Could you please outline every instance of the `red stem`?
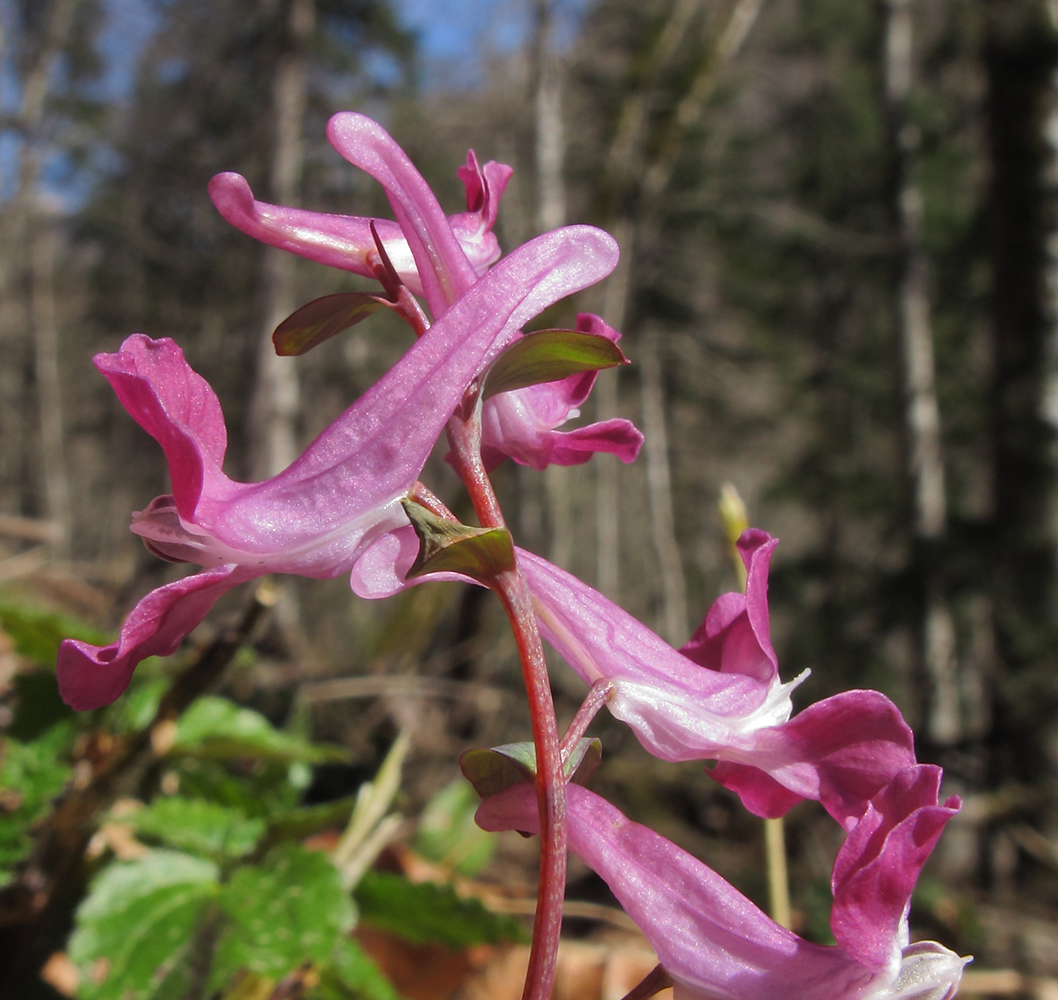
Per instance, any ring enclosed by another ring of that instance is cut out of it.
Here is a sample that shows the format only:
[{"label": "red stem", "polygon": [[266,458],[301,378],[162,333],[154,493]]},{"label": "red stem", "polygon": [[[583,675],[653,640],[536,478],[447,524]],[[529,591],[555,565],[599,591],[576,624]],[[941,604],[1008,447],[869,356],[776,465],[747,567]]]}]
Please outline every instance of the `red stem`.
[{"label": "red stem", "polygon": [[567,761],[572,751],[585,733],[590,723],[610,698],[615,690],[612,682],[606,679],[600,678],[593,685],[562,739],[560,747],[563,764]]},{"label": "red stem", "polygon": [[[537,763],[536,790],[540,818],[541,842],[539,885],[532,943],[522,1000],[549,1000],[554,983],[566,880],[567,847],[566,794],[556,716],[542,644],[527,583],[518,566],[497,576],[492,585],[508,615],[518,648],[528,698]],[[502,512],[480,457],[480,407],[475,406],[465,420],[458,412],[448,423],[448,435],[456,468],[467,489],[482,527],[506,527]]]}]

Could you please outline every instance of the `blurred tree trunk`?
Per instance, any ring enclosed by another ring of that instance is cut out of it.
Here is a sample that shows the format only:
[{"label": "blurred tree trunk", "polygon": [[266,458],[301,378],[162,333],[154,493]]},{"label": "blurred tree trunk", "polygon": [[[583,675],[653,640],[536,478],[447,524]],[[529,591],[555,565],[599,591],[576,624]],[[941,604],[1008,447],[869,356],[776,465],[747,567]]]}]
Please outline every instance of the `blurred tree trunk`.
[{"label": "blurred tree trunk", "polygon": [[[637,321],[632,308],[636,292],[637,254],[653,246],[660,237],[663,202],[692,129],[699,123],[724,67],[737,55],[759,14],[764,0],[733,0],[719,35],[694,38],[693,27],[699,20],[708,31],[702,0],[676,0],[644,59],[642,76],[621,106],[612,143],[607,155],[604,183],[613,220],[607,223],[621,246],[622,260],[607,286],[606,319],[618,329],[630,334]],[[671,642],[680,642],[686,635],[686,580],[676,530],[662,382],[661,353],[653,342],[639,346],[642,352],[641,393],[649,501],[654,524],[653,541],[661,578],[663,628]],[[599,588],[616,597],[619,527],[613,462],[598,465]],[[655,114],[659,87],[691,37],[694,47],[679,95],[670,112],[659,117]],[[616,386],[612,398],[600,394],[597,405],[599,419],[616,415]]]},{"label": "blurred tree trunk", "polygon": [[892,212],[897,239],[896,310],[904,394],[903,437],[912,526],[912,570],[916,587],[916,681],[919,692],[920,727],[933,744],[943,746],[957,742],[961,732],[954,622],[944,590],[942,555],[947,528],[947,510],[939,409],[935,381],[927,257],[923,241],[923,197],[915,176],[921,136],[910,111],[914,78],[913,6],[911,0],[885,0],[885,84],[892,163]]},{"label": "blurred tree trunk", "polygon": [[668,439],[664,408],[664,393],[657,331],[649,327],[640,339],[639,356],[642,392],[643,432],[651,443],[646,455],[646,466],[654,546],[663,569],[661,582],[663,601],[662,636],[675,646],[681,646],[687,637],[687,599],[681,557],[676,538]]},{"label": "blurred tree trunk", "polygon": [[[262,479],[274,476],[289,466],[298,455],[297,427],[300,399],[297,367],[293,359],[276,356],[270,334],[296,307],[296,256],[277,249],[264,249],[263,287],[265,307],[265,327],[261,341],[253,408],[255,477]],[[275,126],[270,179],[271,198],[276,204],[297,206],[303,162],[303,125],[307,100],[306,51],[315,27],[315,0],[263,0],[269,8],[279,3],[282,37],[280,53],[273,79],[272,101]]]},{"label": "blurred tree trunk", "polygon": [[[566,221],[566,190],[564,172],[566,142],[563,119],[563,69],[560,57],[554,50],[554,19],[553,0],[534,0],[533,73],[533,98],[535,133],[536,229],[541,233],[562,227]],[[557,564],[569,568],[573,554],[574,542],[572,486],[574,474],[565,466],[548,466],[543,475],[551,528],[550,559]]]},{"label": "blurred tree trunk", "polygon": [[63,559],[68,553],[71,528],[70,498],[65,453],[64,412],[59,339],[59,319],[55,291],[55,266],[59,245],[59,235],[53,226],[36,233],[32,243],[32,324],[40,426],[40,459],[42,466],[47,515],[56,527],[55,555]]},{"label": "blurred tree trunk", "polygon": [[1055,539],[1051,536],[1049,503],[1055,476],[1051,458],[1052,435],[1044,418],[1044,375],[1049,322],[1046,298],[1047,240],[1054,226],[1054,199],[1046,184],[1049,163],[1044,131],[1058,49],[1042,0],[985,0],[987,33],[982,54],[987,85],[985,113],[991,173],[987,199],[987,240],[991,272],[991,390],[990,394],[991,508],[988,527],[993,569],[987,579],[995,617],[997,669],[993,693],[993,724],[989,742],[992,783],[1001,784],[1016,780],[1032,783],[1048,780],[1049,770],[1042,742],[1055,705],[1054,656]]},{"label": "blurred tree trunk", "polygon": [[[677,0],[645,57],[643,71],[622,103],[617,118],[614,137],[606,157],[603,186],[608,214],[602,224],[613,233],[622,251],[618,266],[607,282],[603,309],[605,320],[622,333],[630,333],[630,303],[634,295],[634,254],[641,220],[637,212],[650,128],[649,114],[659,81],[675,60],[678,51],[702,5],[701,0]],[[599,589],[614,599],[619,600],[620,576],[620,521],[617,459],[601,454],[594,459],[596,471],[597,579]],[[618,378],[602,379],[596,389],[596,419],[605,420],[619,415]],[[648,456],[653,446],[649,434],[645,444]],[[682,583],[682,567],[677,568]]]},{"label": "blurred tree trunk", "polygon": [[29,451],[34,436],[25,416],[33,411],[31,387],[34,366],[30,338],[32,311],[30,300],[32,251],[29,235],[33,205],[42,163],[41,133],[56,65],[68,42],[79,0],[51,0],[41,22],[40,37],[30,40],[23,24],[23,38],[10,40],[8,47],[12,67],[20,63],[15,51],[33,41],[32,54],[22,78],[20,102],[15,122],[17,149],[14,189],[2,212],[2,254],[0,258],[0,342],[4,343],[5,363],[0,371],[0,439],[9,443],[0,453],[0,504],[19,513],[37,513],[32,510],[32,481],[36,459]]}]

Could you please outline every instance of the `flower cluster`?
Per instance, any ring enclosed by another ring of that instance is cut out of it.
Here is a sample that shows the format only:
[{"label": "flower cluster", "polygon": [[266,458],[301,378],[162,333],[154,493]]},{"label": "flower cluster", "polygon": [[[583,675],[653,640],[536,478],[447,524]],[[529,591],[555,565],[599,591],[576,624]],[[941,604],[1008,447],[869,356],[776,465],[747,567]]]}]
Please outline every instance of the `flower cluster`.
[{"label": "flower cluster", "polygon": [[[317,579],[348,574],[355,593],[380,597],[421,580],[456,575],[494,588],[509,610],[529,676],[541,635],[650,752],[666,761],[716,761],[708,773],[758,815],[777,818],[802,799],[817,800],[842,827],[846,838],[834,866],[833,948],[811,944],[775,924],[711,870],[579,785],[564,786],[556,763],[535,790],[519,783],[485,799],[478,816],[484,828],[542,832],[541,815],[583,860],[601,875],[646,934],[682,996],[738,1000],[782,996],[797,1000],[942,1000],[954,994],[964,961],[939,945],[908,942],[909,898],[919,871],[959,802],[939,800],[939,770],[916,762],[911,733],[894,704],[875,691],[848,691],[793,714],[791,691],[808,674],[783,683],[770,637],[767,586],[775,538],[748,530],[738,544],[747,572],[746,590],[719,597],[690,641],[678,651],[588,585],[537,556],[509,546],[486,552],[483,529],[449,525],[430,539],[429,517],[446,526],[451,516],[417,481],[439,437],[447,430],[453,458],[486,528],[506,533],[485,474],[507,458],[536,469],[582,463],[601,450],[632,462],[643,440],[636,427],[621,418],[562,430],[588,397],[599,369],[615,362],[618,334],[596,316],[581,314],[574,330],[534,341],[522,328],[547,307],[607,276],[617,263],[617,247],[607,233],[577,225],[545,234],[501,257],[493,226],[511,168],[469,155],[459,174],[466,188],[466,212],[448,216],[406,155],[377,123],[358,113],[341,113],[330,121],[327,135],[338,153],[382,184],[395,220],[327,215],[258,202],[242,176],[222,173],[210,183],[210,196],[225,219],[259,241],[380,282],[383,292],[369,298],[406,318],[417,336],[394,367],[332,423],[287,470],[262,483],[238,483],[223,472],[227,435],[219,400],[171,340],[135,335],[94,361],[129,413],[163,447],[173,489],[133,515],[132,530],[160,557],[203,569],[146,595],[128,615],[114,644],[100,647],[67,639],[56,665],[62,696],[76,709],[94,709],[119,697],[141,659],[173,653],[227,589],[268,573],[290,573]],[[531,966],[541,997],[550,989],[547,968]],[[557,742],[539,738],[538,755],[556,752]],[[436,553],[449,547],[465,554],[437,563]],[[493,392],[488,379],[502,365],[505,375]]]}]

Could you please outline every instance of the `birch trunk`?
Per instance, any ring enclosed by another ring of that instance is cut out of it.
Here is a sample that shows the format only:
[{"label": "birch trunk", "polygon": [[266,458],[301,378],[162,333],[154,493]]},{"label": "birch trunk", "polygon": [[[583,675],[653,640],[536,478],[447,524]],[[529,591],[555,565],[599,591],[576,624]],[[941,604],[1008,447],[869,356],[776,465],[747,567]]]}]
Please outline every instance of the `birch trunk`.
[{"label": "birch trunk", "polygon": [[[534,47],[535,90],[534,97],[537,230],[545,233],[563,226],[566,221],[566,191],[564,175],[565,139],[562,111],[562,63],[553,47],[553,0],[536,0]],[[551,528],[550,559],[558,565],[569,567],[574,551],[574,510],[572,492],[574,473],[568,467],[548,466],[543,475]]]},{"label": "birch trunk", "polygon": [[[290,465],[298,454],[297,429],[300,395],[296,361],[276,356],[270,334],[296,307],[296,258],[291,254],[268,247],[264,252],[263,283],[265,326],[260,344],[257,382],[252,407],[255,446],[254,469],[257,478],[264,479],[275,475]],[[315,0],[289,0],[285,10],[284,45],[275,73],[272,96],[275,128],[271,176],[271,195],[276,203],[289,206],[298,205],[303,156],[302,133],[306,102],[306,68],[304,51],[313,32],[315,19]]]},{"label": "birch trunk", "polygon": [[663,635],[672,645],[679,647],[687,639],[687,609],[686,588],[681,556],[676,537],[673,498],[657,331],[649,328],[641,339],[639,348],[642,395],[643,429],[645,437],[646,462],[653,537],[661,572],[663,604]]},{"label": "birch trunk", "polygon": [[33,410],[25,376],[34,359],[27,335],[31,321],[30,291],[32,250],[28,241],[28,229],[41,166],[40,131],[57,62],[68,41],[78,0],[51,0],[38,50],[24,77],[16,122],[19,138],[13,194],[2,210],[2,255],[0,259],[0,341],[7,361],[0,371],[0,440],[20,444],[0,450],[0,504],[19,511],[26,506],[26,471],[33,466],[35,457],[25,452],[25,443],[31,439],[26,427],[26,414]]},{"label": "birch trunk", "polygon": [[[620,206],[613,229],[622,250],[622,260],[607,286],[606,320],[626,334],[635,272],[635,245],[650,243],[650,234],[644,231],[654,223],[690,129],[699,120],[716,85],[720,71],[739,53],[759,14],[764,0],[734,0],[723,30],[714,42],[703,41],[701,54],[679,103],[658,136],[649,136],[649,113],[655,88],[677,56],[703,6],[700,0],[677,0],[647,59],[643,80],[623,105],[607,160],[607,182],[614,205]],[[643,369],[642,394],[649,502],[653,515],[653,540],[661,576],[664,627],[672,641],[683,641],[686,625],[686,583],[673,519],[672,478],[657,350],[644,364],[654,364],[653,376]],[[597,513],[599,537],[598,572],[600,590],[616,597],[619,528],[615,463],[597,461],[598,479]],[[616,415],[616,398],[598,397],[599,419]],[[650,348],[640,345],[644,356]],[[656,147],[648,158],[648,146]]]},{"label": "birch trunk", "polygon": [[53,551],[58,558],[65,558],[68,554],[71,526],[70,500],[65,455],[62,382],[60,365],[59,324],[55,295],[54,268],[58,236],[53,230],[36,233],[32,248],[32,320],[35,364],[38,389],[41,453],[47,515],[55,527]]},{"label": "birch trunk", "polygon": [[894,168],[894,217],[898,239],[897,317],[903,378],[906,472],[910,493],[914,566],[919,586],[919,612],[917,645],[923,721],[931,741],[942,746],[956,742],[961,732],[954,626],[937,566],[937,553],[946,533],[947,513],[928,286],[928,264],[922,236],[922,195],[914,176],[920,137],[909,113],[913,80],[913,25],[911,0],[885,0],[885,78]]},{"label": "birch trunk", "polygon": [[1017,690],[1048,698],[1054,695],[1055,540],[1049,531],[1056,478],[1051,452],[1052,444],[1044,413],[1045,365],[1050,322],[1046,298],[1047,246],[1056,195],[1047,185],[1050,156],[1044,132],[1051,95],[1051,81],[1058,65],[1058,39],[1046,21],[1047,7],[1038,0],[984,0],[987,32],[982,53],[986,84],[985,107],[990,174],[987,195],[987,244],[991,276],[989,331],[992,359],[990,395],[991,507],[988,524],[992,573],[984,580],[992,608],[995,657],[987,745],[991,783],[996,786],[1018,780],[1030,785],[1050,780],[1038,762],[1047,759],[1047,729],[1012,692]]}]

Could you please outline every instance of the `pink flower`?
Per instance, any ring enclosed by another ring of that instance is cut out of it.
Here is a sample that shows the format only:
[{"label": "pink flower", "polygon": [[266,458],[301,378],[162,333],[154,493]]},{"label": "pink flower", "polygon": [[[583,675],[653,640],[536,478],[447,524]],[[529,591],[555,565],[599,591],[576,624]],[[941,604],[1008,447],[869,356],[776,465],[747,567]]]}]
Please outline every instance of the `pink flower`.
[{"label": "pink flower", "polygon": [[[934,942],[909,944],[907,919],[914,882],[948,820],[960,808],[957,797],[938,805],[940,769],[922,764],[903,771],[873,799],[840,850],[833,870],[831,927],[837,946],[811,944],[780,926],[703,863],[649,829],[631,821],[596,794],[574,783],[567,787],[570,849],[608,883],[623,908],[643,931],[675,985],[676,1000],[949,1000],[955,995],[965,960]],[[531,786],[521,783],[483,802],[476,817],[483,829],[539,832],[538,810]]]},{"label": "pink flower", "polygon": [[[482,416],[482,457],[488,470],[497,467],[507,455],[520,464],[542,470],[550,464],[569,466],[586,463],[595,452],[611,453],[627,464],[636,458],[643,443],[643,435],[631,422],[620,418],[613,418],[569,431],[556,430],[565,422],[579,415],[579,408],[587,399],[594,385],[597,373],[589,372],[568,377],[560,381],[530,386],[521,390],[500,394],[485,403]],[[617,341],[621,336],[595,314],[579,314],[576,330]]]},{"label": "pink flower", "polygon": [[[332,117],[326,130],[331,144],[349,162],[365,171],[382,185],[396,217],[396,224],[376,219],[376,227],[400,277],[413,292],[424,296],[435,320],[463,295],[500,255],[492,230],[501,197],[512,169],[491,161],[481,168],[472,151],[458,173],[466,186],[467,213],[447,217],[432,191],[402,149],[378,123],[360,113],[342,112]],[[628,420],[612,419],[563,433],[554,429],[575,416],[590,391],[594,377],[578,377],[499,394],[485,403],[483,417],[484,443],[490,468],[507,456],[541,470],[549,464],[571,465],[586,462],[595,451],[612,452],[626,462],[634,460],[643,438]],[[375,249],[367,219],[314,213],[255,202],[246,181],[237,174],[220,174],[211,181],[210,192],[220,213],[250,236],[325,264],[371,277],[366,255]],[[617,334],[596,317],[588,317],[579,329],[615,340]],[[519,335],[513,330],[507,340]]]},{"label": "pink flower", "polygon": [[608,706],[613,715],[629,725],[648,752],[668,761],[717,760],[711,776],[739,794],[748,808],[760,815],[779,816],[802,798],[818,799],[847,830],[855,823],[872,797],[900,771],[915,763],[912,734],[893,703],[874,691],[848,691],[815,704],[791,719],[791,692],[808,674],[782,684],[770,638],[767,587],[769,562],[777,540],[752,528],[738,542],[748,573],[746,593],[727,593],[718,598],[693,638],[679,652],[600,593],[541,558],[519,550],[518,559],[533,595],[542,634],[589,685],[605,679],[614,685]]},{"label": "pink flower", "polygon": [[[401,280],[418,296],[424,291],[410,246],[400,226],[391,220],[329,214],[278,206],[255,200],[248,182],[239,173],[229,172],[216,175],[209,183],[209,193],[218,211],[229,223],[257,240],[323,264],[370,278],[376,277],[367,257],[377,249],[370,228],[372,221]],[[458,175],[465,184],[467,211],[447,218],[450,228],[477,275],[482,275],[501,255],[493,230],[501,197],[513,171],[510,167],[491,160],[481,167],[472,149]]]},{"label": "pink flower", "polygon": [[419,339],[387,374],[328,427],[286,471],[262,483],[236,483],[222,472],[227,435],[219,403],[208,383],[187,365],[179,348],[170,340],[154,341],[140,334],[129,338],[118,353],[98,355],[96,363],[130,413],[162,446],[169,464],[173,494],[160,497],[134,516],[133,528],[157,555],[210,568],[147,595],[126,619],[117,642],[102,648],[67,639],[61,646],[57,668],[62,695],[75,709],[95,708],[116,698],[125,688],[137,663],[148,655],[169,655],[202,619],[223,592],[240,582],[275,571],[326,579],[351,570],[372,541],[407,522],[399,502],[415,482],[441,431],[472,381],[495,352],[526,321],[561,298],[606,276],[616,264],[617,247],[607,234],[589,227],[571,227],[542,236],[518,249],[472,287]]}]

